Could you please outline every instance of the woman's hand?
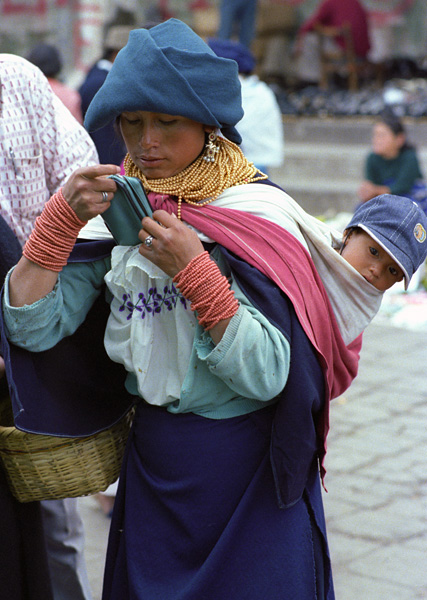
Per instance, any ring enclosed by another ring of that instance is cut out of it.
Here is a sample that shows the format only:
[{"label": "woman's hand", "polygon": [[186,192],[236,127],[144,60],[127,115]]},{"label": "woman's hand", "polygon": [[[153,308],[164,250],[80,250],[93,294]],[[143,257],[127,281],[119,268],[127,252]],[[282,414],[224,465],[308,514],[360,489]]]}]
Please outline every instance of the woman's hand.
[{"label": "woman's hand", "polygon": [[72,209],[82,221],[87,221],[96,216],[103,213],[108,208],[116,190],[116,184],[113,180],[108,178],[109,175],[120,173],[120,167],[113,165],[94,165],[96,166],[85,167],[77,169],[69,178],[62,188],[62,193]]},{"label": "woman's hand", "polygon": [[163,210],[158,210],[153,213],[153,218],[146,217],[142,220],[143,228],[139,233],[139,237],[142,242],[148,237],[152,236],[152,242],[150,247],[142,243],[139,250],[140,254],[147,258],[170,276],[173,277],[180,271],[185,268],[192,259],[203,252],[204,248],[195,231],[194,231],[175,217]]},{"label": "woman's hand", "polygon": [[390,193],[390,188],[386,186],[382,186],[374,184],[370,181],[366,180],[361,183],[358,189],[357,194],[361,202],[365,202],[379,195],[384,194]]},{"label": "woman's hand", "polygon": [[[164,271],[169,276],[173,277],[187,266],[192,259],[204,252],[204,248],[195,231],[177,219],[175,215],[162,210],[158,210],[153,213],[153,218],[146,217],[142,220],[143,228],[138,234],[142,242],[151,236],[153,237],[151,245],[147,247],[143,242],[140,247],[139,252]],[[220,342],[231,319],[227,318],[218,322],[209,332],[215,345]]]},{"label": "woman's hand", "polygon": [[[109,206],[117,186],[114,180],[108,179],[108,175],[120,173],[120,168],[115,165],[97,165],[77,169],[69,178],[62,188],[63,195],[70,206],[82,221],[87,221],[97,215],[103,213]],[[11,275],[9,289],[9,298],[11,306],[20,307],[31,304],[42,298],[52,291],[58,278],[58,271],[50,270],[22,256]]]}]

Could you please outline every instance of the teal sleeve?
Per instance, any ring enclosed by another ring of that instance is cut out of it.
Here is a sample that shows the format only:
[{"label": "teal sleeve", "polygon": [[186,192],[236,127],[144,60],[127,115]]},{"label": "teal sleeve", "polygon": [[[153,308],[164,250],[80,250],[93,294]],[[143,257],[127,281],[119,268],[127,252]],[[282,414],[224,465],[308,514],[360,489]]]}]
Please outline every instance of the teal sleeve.
[{"label": "teal sleeve", "polygon": [[84,320],[94,302],[101,292],[104,277],[109,267],[109,258],[91,263],[68,264],[59,275],[58,281],[53,291],[33,304],[20,307],[12,307],[9,302],[9,284],[10,272],[6,279],[3,300],[3,311],[8,340],[16,345],[32,351],[42,351],[53,347],[63,338],[73,333]]},{"label": "teal sleeve", "polygon": [[[225,418],[251,412],[276,401],[276,397],[286,384],[290,361],[290,343],[246,298],[234,281],[231,286],[239,303],[238,312],[231,320],[221,341],[215,346],[209,333],[197,324],[190,362],[179,399],[167,408],[172,412],[193,412],[211,418]],[[101,292],[103,279],[110,266],[108,260],[90,264],[68,265],[61,274],[58,284],[49,295],[30,306],[15,308],[9,305],[7,283],[3,304],[9,340],[32,351],[41,351],[52,347],[66,335],[70,335],[83,321],[94,301]],[[130,372],[126,385],[131,392],[134,387],[134,375]]]},{"label": "teal sleeve", "polygon": [[[290,346],[285,337],[257,310],[239,297],[240,305],[239,312],[235,319],[231,321],[221,342],[205,354],[199,349],[199,359],[205,360],[211,373],[225,382],[229,388],[239,395],[245,397],[263,401],[272,399],[280,393],[285,386],[289,369],[290,355]],[[209,349],[205,345],[205,352]]]},{"label": "teal sleeve", "polygon": [[365,167],[365,179],[377,185],[381,185],[380,180],[380,176],[378,172],[378,168],[376,166],[376,155],[372,153],[367,156]]},{"label": "teal sleeve", "polygon": [[231,286],[239,303],[238,312],[231,320],[220,342],[216,345],[212,342],[211,336],[198,325],[196,329],[195,341],[188,371],[181,390],[181,397],[175,406],[169,406],[171,412],[185,412],[189,410],[210,418],[225,418],[251,412],[273,402],[286,385],[291,357],[290,344],[283,334],[275,327],[252,305],[234,281]]},{"label": "teal sleeve", "polygon": [[417,157],[415,151],[412,149],[407,149],[402,152],[399,158],[399,167],[396,171],[396,176],[394,181],[390,187],[390,193],[398,195],[403,195],[409,193],[417,179],[420,179],[422,176]]}]

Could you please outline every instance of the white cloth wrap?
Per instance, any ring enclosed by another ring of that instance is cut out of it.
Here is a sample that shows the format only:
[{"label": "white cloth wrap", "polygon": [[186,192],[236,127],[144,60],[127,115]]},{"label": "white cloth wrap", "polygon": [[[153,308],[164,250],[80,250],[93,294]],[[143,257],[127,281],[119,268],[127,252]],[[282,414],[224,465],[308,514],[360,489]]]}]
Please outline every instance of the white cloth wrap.
[{"label": "white cloth wrap", "polygon": [[[187,371],[194,338],[196,318],[187,300],[185,308],[180,295],[170,300],[176,302],[176,306],[169,311],[163,300],[159,302],[160,313],[145,311],[140,298],[141,293],[148,297],[150,289],[155,288],[164,300],[173,295],[164,291],[164,288],[172,289],[172,279],[161,270],[139,254],[138,247],[116,246],[112,253],[112,268],[105,278],[106,284],[114,296],[106,329],[104,342],[107,353],[113,361],[123,363],[127,371],[135,373],[139,394],[151,404],[158,405],[168,404],[179,398],[182,385]],[[123,294],[129,295],[126,301],[142,309],[130,311],[125,305]]]},{"label": "white cloth wrap", "polygon": [[273,186],[254,183],[253,184],[231,188],[225,192],[212,204],[219,207],[231,208],[247,212],[271,221],[285,229],[297,238],[309,252],[323,283],[345,343],[349,344],[363,331],[379,310],[383,294],[367,281],[335,250],[341,245],[342,234],[303,210],[299,204],[283,191]]}]

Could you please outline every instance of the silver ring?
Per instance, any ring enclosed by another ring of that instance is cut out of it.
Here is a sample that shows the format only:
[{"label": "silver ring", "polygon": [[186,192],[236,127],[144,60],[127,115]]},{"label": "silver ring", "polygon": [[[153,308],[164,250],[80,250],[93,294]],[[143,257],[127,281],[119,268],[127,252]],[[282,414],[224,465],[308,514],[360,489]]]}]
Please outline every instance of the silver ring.
[{"label": "silver ring", "polygon": [[153,240],[154,239],[153,236],[149,235],[143,242],[146,247],[150,248],[152,246]]},{"label": "silver ring", "polygon": [[102,202],[104,203],[108,202],[108,193],[104,191],[100,193],[102,193]]}]

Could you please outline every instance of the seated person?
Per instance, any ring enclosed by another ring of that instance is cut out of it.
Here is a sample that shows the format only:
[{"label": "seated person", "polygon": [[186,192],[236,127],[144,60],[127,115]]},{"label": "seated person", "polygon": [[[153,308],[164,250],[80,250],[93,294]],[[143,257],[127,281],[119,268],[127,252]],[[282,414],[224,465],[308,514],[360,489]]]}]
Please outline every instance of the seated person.
[{"label": "seated person", "polygon": [[372,150],[367,158],[365,168],[365,178],[358,190],[359,201],[364,202],[380,194],[393,194],[412,198],[422,205],[423,201],[426,205],[422,210],[427,210],[426,198],[426,188],[415,148],[408,143],[406,132],[402,123],[393,113],[384,113],[374,125],[372,139]]}]

